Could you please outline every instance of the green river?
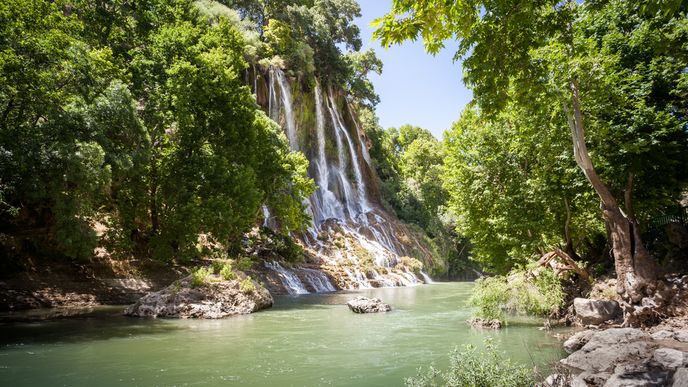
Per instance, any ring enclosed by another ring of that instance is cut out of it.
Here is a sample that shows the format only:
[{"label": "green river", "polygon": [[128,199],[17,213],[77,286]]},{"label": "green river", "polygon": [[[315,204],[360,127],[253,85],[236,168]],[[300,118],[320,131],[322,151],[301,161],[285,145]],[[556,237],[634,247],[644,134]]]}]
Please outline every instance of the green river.
[{"label": "green river", "polygon": [[[541,367],[562,356],[561,344],[551,336],[537,329],[538,322],[523,320],[497,332],[474,330],[464,323],[472,312],[466,305],[472,283],[441,283],[406,288],[392,288],[292,297],[278,297],[272,309],[251,315],[219,320],[144,320],[119,316],[120,308],[105,308],[81,317],[25,323],[5,323],[0,326],[0,386],[187,386],[207,385],[288,386],[400,386],[406,377],[415,375],[419,366],[433,363],[443,369],[448,365],[448,352],[467,343],[481,345],[486,336],[492,336],[495,344],[516,360]],[[358,294],[379,297],[393,306],[392,313],[357,315],[348,310],[344,302]]]}]

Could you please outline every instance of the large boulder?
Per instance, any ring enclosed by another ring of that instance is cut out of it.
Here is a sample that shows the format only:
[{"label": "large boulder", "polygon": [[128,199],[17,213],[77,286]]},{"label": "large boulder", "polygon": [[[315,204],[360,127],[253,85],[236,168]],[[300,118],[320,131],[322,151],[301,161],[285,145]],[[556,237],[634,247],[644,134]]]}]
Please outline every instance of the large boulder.
[{"label": "large boulder", "polygon": [[576,314],[580,319],[583,325],[596,325],[601,324],[609,320],[614,320],[622,316],[622,311],[619,305],[616,301],[604,300],[597,300],[581,298],[574,298],[574,307]]},{"label": "large boulder", "polygon": [[391,310],[391,307],[378,298],[368,298],[359,296],[354,299],[348,301],[347,305],[349,309],[356,313],[366,313],[387,312]]},{"label": "large boulder", "polygon": [[587,371],[592,373],[607,372],[612,372],[617,364],[642,362],[652,357],[657,344],[653,343],[650,335],[638,329],[628,328],[614,328],[594,333],[582,348],[560,361],[565,365],[581,372]]},{"label": "large boulder", "polygon": [[269,292],[260,284],[246,277],[229,281],[225,281],[220,278],[212,278],[202,285],[193,287],[191,275],[174,283],[163,290],[146,295],[125,310],[125,315],[138,317],[167,318],[193,318],[216,319],[239,314],[247,314],[271,307],[273,303],[273,299]]}]

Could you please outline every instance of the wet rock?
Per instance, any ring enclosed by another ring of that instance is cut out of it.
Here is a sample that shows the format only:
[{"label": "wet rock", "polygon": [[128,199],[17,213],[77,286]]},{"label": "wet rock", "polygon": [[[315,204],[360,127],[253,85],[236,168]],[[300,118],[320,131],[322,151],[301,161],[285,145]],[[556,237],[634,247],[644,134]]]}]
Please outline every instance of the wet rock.
[{"label": "wet rock", "polygon": [[368,298],[359,296],[354,299],[348,301],[347,305],[349,309],[356,313],[367,313],[386,312],[391,311],[391,307],[378,298]]},{"label": "wet rock", "polygon": [[605,382],[604,387],[631,387],[636,386],[641,387],[666,386],[669,382],[671,373],[659,367],[654,367],[645,363],[640,364],[623,364],[616,367],[613,375]]},{"label": "wet rock", "polygon": [[248,279],[236,279],[231,281],[211,280],[202,286],[192,287],[191,275],[174,283],[163,290],[146,295],[125,310],[125,315],[137,317],[190,318],[216,319],[239,314],[247,314],[271,307],[273,303],[272,296],[263,286],[249,279],[254,286],[247,286],[245,282]]},{"label": "wet rock", "polygon": [[587,344],[590,339],[595,332],[596,331],[590,330],[585,330],[575,334],[565,341],[563,345],[566,352],[570,354],[578,350]]},{"label": "wet rock", "polygon": [[650,335],[638,329],[628,328],[615,328],[594,333],[582,348],[561,361],[562,364],[582,372],[587,371],[592,373],[611,372],[617,364],[626,363],[634,363],[646,360],[652,357],[653,350],[658,346],[652,342]]},{"label": "wet rock", "polygon": [[688,368],[680,368],[674,373],[672,387],[683,387],[688,386]]},{"label": "wet rock", "polygon": [[656,350],[653,355],[653,360],[664,367],[664,368],[672,371],[680,367],[687,365],[688,361],[688,356],[683,352],[675,349],[669,348],[661,348]]},{"label": "wet rock", "polygon": [[574,307],[576,314],[580,319],[582,324],[587,325],[596,325],[601,324],[609,320],[614,320],[622,315],[622,311],[619,305],[616,301],[604,300],[597,300],[581,298],[576,298],[574,301]]},{"label": "wet rock", "polygon": [[492,329],[497,330],[502,328],[502,323],[500,320],[494,319],[472,318],[466,322],[471,326],[475,328],[484,329]]}]

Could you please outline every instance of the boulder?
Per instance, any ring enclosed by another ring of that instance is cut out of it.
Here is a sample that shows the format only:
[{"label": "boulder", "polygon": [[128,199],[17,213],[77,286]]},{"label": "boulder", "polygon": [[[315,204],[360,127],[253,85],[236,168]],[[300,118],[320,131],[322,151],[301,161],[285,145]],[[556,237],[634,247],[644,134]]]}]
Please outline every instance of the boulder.
[{"label": "boulder", "polygon": [[[157,292],[150,293],[126,309],[123,314],[136,317],[169,318],[193,318],[216,319],[239,314],[247,314],[271,307],[273,303],[273,299],[269,292],[260,284],[247,278],[225,281],[214,278],[201,286],[193,287],[190,275]],[[251,281],[253,286],[248,287],[244,281]]]},{"label": "boulder", "polygon": [[688,368],[680,368],[674,373],[672,387],[683,387],[688,386]]},{"label": "boulder", "polygon": [[565,341],[563,345],[566,352],[570,354],[578,350],[584,346],[589,340],[596,331],[590,330],[585,330],[575,334]]},{"label": "boulder", "polygon": [[356,313],[367,313],[386,312],[391,311],[391,307],[378,298],[368,298],[359,296],[354,299],[348,301],[347,305],[349,309]]},{"label": "boulder", "polygon": [[594,333],[583,347],[566,358],[561,360],[562,364],[582,372],[587,371],[592,373],[611,372],[617,364],[642,362],[651,358],[657,345],[651,341],[650,335],[638,329],[628,328],[614,328]]},{"label": "boulder", "polygon": [[661,365],[666,369],[671,370],[675,370],[680,367],[687,365],[688,361],[688,357],[686,353],[675,349],[669,348],[661,348],[654,351],[653,358],[654,361]]},{"label": "boulder", "polygon": [[601,324],[609,320],[614,320],[617,318],[622,316],[622,311],[619,305],[616,301],[604,300],[597,300],[581,298],[574,298],[574,307],[576,314],[580,319],[582,324],[587,325],[596,325]]}]

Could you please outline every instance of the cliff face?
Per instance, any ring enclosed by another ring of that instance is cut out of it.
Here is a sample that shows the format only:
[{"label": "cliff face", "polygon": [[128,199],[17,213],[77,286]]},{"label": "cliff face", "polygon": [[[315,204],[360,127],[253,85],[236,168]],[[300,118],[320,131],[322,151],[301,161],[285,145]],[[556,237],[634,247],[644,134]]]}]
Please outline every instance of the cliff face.
[{"label": "cliff face", "polygon": [[[290,79],[281,69],[271,68],[266,71],[250,71],[249,82],[261,106],[284,130],[292,149],[303,152],[310,162],[309,175],[316,182],[317,190],[306,203],[313,221],[307,232],[297,236],[307,252],[307,263],[325,272],[342,289],[388,286],[404,286],[420,283],[423,265],[432,265],[432,255],[419,235],[384,209],[381,203],[379,179],[376,174],[368,150],[369,141],[361,128],[351,104],[340,90],[322,86],[317,80],[307,83]],[[266,207],[264,226],[275,226]],[[301,268],[293,268],[292,273],[308,282]],[[281,281],[288,291],[297,293],[287,285],[289,281]]]}]

